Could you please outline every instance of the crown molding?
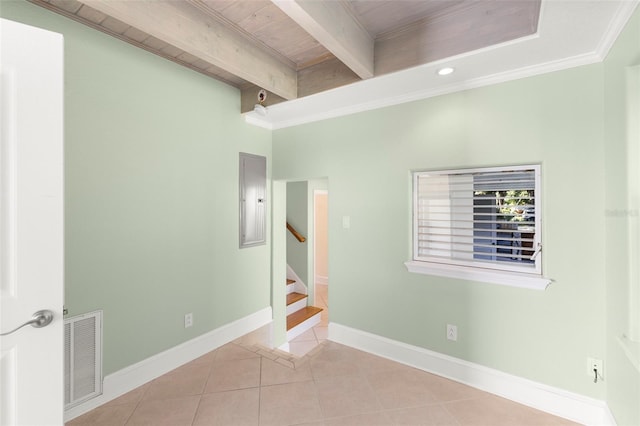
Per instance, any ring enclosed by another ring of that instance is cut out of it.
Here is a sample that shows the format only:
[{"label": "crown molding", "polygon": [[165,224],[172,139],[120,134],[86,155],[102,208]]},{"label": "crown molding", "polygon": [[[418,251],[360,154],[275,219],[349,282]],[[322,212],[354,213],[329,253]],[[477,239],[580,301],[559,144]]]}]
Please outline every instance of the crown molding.
[{"label": "crown molding", "polygon": [[[544,0],[541,8],[539,29],[536,34],[408,69],[359,82],[313,95],[270,106],[266,117],[250,112],[244,114],[247,123],[269,129],[275,130],[415,101],[471,89],[478,88],[576,67],[602,62],[638,5],[638,0],[629,1],[625,0],[593,3],[589,1],[571,2],[558,2]],[[445,65],[456,68],[456,74],[443,78],[436,75],[436,70]]]},{"label": "crown molding", "polygon": [[596,49],[596,51],[602,62],[605,59],[616,40],[635,11],[640,2],[636,0],[630,1],[622,1],[617,11],[610,23],[609,27],[605,33]]}]

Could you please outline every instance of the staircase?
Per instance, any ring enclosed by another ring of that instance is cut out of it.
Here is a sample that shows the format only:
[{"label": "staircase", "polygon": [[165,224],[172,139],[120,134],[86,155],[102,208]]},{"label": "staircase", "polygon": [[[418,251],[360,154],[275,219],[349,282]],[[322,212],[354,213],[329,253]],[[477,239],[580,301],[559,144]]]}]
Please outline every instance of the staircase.
[{"label": "staircase", "polygon": [[287,307],[286,311],[287,317],[287,343],[321,322],[321,314],[322,308],[312,306],[308,306],[308,296],[295,290],[301,291],[296,286],[296,281],[292,279],[287,279],[287,286],[286,297]]}]

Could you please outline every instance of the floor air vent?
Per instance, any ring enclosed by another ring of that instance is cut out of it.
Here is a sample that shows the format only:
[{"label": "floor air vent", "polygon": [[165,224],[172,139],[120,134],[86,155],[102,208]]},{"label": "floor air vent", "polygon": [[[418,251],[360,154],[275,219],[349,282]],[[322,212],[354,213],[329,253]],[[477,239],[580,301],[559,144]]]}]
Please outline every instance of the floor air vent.
[{"label": "floor air vent", "polygon": [[64,332],[64,343],[65,351],[64,355],[65,393],[65,410],[103,393],[102,392],[102,310],[65,319]]}]

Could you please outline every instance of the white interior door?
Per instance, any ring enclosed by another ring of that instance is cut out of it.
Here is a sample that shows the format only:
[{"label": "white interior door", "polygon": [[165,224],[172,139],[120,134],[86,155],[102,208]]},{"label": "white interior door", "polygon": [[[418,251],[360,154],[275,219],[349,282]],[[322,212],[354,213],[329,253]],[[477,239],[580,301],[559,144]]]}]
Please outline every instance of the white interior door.
[{"label": "white interior door", "polygon": [[63,421],[63,107],[63,40],[61,35],[6,20],[0,19],[0,250],[0,333],[6,333],[32,318],[36,311],[51,310],[54,320],[47,326],[40,328],[27,326],[0,338],[1,353],[0,372],[0,424],[5,425],[61,425]]}]

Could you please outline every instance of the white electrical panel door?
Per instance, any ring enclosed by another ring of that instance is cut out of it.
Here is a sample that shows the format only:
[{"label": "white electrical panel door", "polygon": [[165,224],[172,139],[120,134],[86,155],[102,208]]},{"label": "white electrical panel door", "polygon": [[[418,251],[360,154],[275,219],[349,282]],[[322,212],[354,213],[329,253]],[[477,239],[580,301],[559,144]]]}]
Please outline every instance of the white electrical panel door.
[{"label": "white electrical panel door", "polygon": [[240,248],[266,244],[266,214],[267,210],[266,199],[267,192],[266,179],[266,158],[264,157],[240,152]]}]

